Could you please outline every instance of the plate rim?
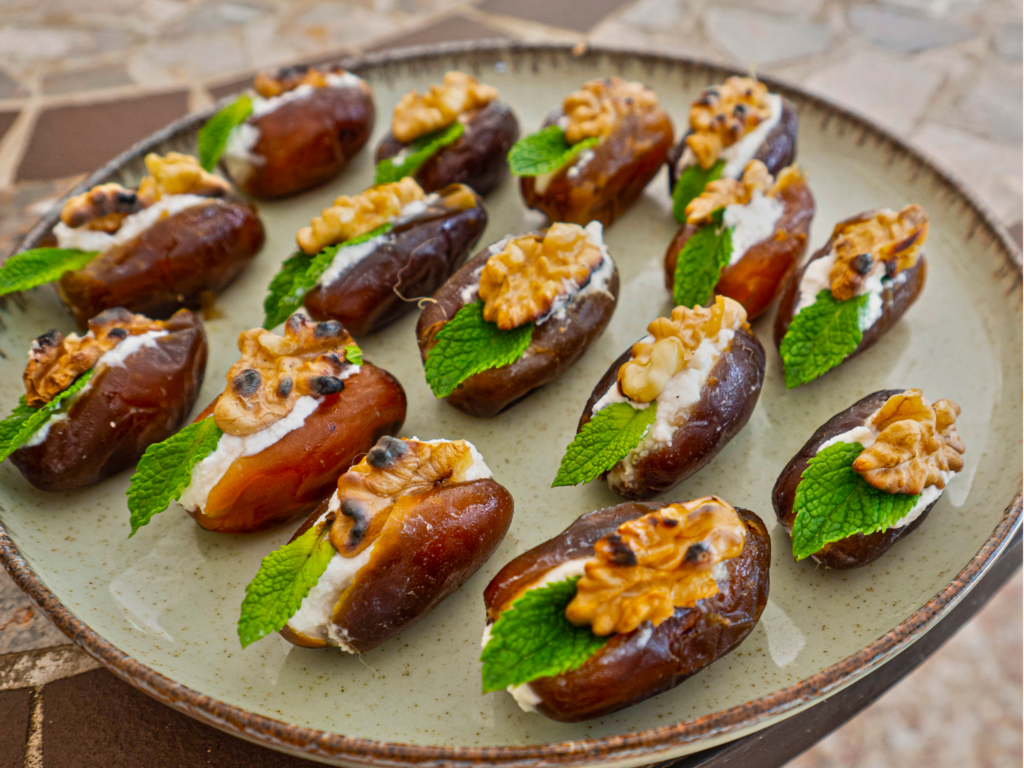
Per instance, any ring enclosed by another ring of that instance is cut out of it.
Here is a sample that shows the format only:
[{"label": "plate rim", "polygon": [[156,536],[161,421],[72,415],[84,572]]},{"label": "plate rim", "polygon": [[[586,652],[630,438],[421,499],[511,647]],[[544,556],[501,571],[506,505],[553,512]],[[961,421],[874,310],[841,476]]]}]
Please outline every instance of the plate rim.
[{"label": "plate rim", "polygon": [[[83,650],[123,680],[166,705],[230,734],[308,759],[370,766],[469,765],[535,766],[539,764],[582,765],[599,761],[652,761],[664,753],[703,740],[726,741],[768,721],[821,700],[885,663],[920,637],[967,593],[997,558],[1021,523],[1023,490],[1017,490],[989,538],[953,580],[904,621],[856,653],[792,685],[740,705],[672,725],[615,736],[523,746],[462,747],[408,744],[353,737],[288,723],[229,704],[181,684],[129,656],[84,623],[53,594],[32,569],[0,521],[0,562],[31,601]],[[716,78],[747,74],[738,68],[678,54],[641,51],[629,48],[553,42],[529,42],[494,39],[423,45],[340,59],[327,58],[355,71],[461,55],[604,57],[703,72]],[[1020,248],[985,203],[929,156],[869,118],[800,87],[765,75],[760,78],[776,92],[796,96],[828,113],[837,113],[862,129],[865,141],[869,134],[908,155],[936,175],[973,209],[977,219],[967,237],[971,238],[983,224],[1000,244],[1008,270],[1018,273],[1011,290],[1020,290],[1024,278]],[[217,105],[184,117],[140,141],[75,186],[31,229],[18,250],[32,247],[55,225],[63,199],[104,181],[154,147],[207,119]]]}]

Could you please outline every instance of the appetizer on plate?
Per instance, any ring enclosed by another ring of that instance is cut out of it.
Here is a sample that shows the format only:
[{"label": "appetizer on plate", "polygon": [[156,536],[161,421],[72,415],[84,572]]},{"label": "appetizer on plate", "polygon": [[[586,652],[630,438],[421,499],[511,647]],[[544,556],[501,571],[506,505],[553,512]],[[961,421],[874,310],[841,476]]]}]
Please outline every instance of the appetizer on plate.
[{"label": "appetizer on plate", "polygon": [[525,712],[537,711],[557,721],[574,722],[606,715],[667,691],[736,648],[757,624],[769,596],[770,539],[761,518],[714,495],[682,503],[627,503],[586,514],[559,535],[512,560],[493,579],[484,592],[487,621],[481,658],[484,693],[507,689]]},{"label": "appetizer on plate", "polygon": [[297,234],[299,250],[284,263],[270,285],[265,303],[265,328],[274,328],[302,305],[317,320],[338,320],[351,332],[361,336],[389,325],[412,309],[417,298],[431,295],[464,261],[485,230],[489,216],[479,196],[466,184],[454,184],[427,195],[412,177],[406,177],[396,182],[375,186],[354,197],[341,196]]},{"label": "appetizer on plate", "polygon": [[89,321],[89,332],[82,336],[51,330],[33,342],[23,377],[26,392],[12,414],[0,424],[0,460],[8,457],[32,485],[44,491],[68,491],[92,485],[135,464],[150,445],[166,439],[180,427],[192,409],[203,380],[207,359],[207,339],[200,320],[190,311],[180,310],[167,321],[155,321],[120,308],[107,310]]},{"label": "appetizer on plate", "polygon": [[253,533],[309,512],[329,496],[338,478],[382,436],[399,430],[406,416],[406,396],[398,380],[362,359],[361,351],[337,321],[315,323],[298,313],[288,320],[283,337],[259,328],[239,334],[240,358],[228,372],[226,389],[186,429],[148,449],[139,464],[127,494],[133,534],[175,500],[206,530],[225,533]]},{"label": "appetizer on plate", "polygon": [[799,561],[809,556],[817,562],[835,569],[855,568],[874,562],[901,538],[919,527],[955,474],[963,469],[964,445],[955,428],[961,409],[956,403],[944,399],[931,404],[919,389],[902,390],[884,390],[872,393],[826,422],[788,463],[773,488],[773,504],[778,518],[792,538],[794,558]]},{"label": "appetizer on plate", "polygon": [[362,653],[374,648],[420,620],[471,577],[493,553],[506,534],[514,512],[511,494],[496,481],[476,448],[466,441],[402,439],[384,436],[364,458],[338,480],[336,492],[310,516],[289,542],[263,559],[259,572],[247,587],[237,631],[243,647],[276,630],[295,645],[311,648],[334,646],[351,653]]},{"label": "appetizer on plate", "polygon": [[793,388],[816,379],[872,345],[901,318],[920,293],[925,283],[926,262],[923,250],[929,227],[928,214],[920,205],[912,204],[897,212],[887,209],[868,211],[839,223],[826,245],[794,274],[783,293],[774,325],[774,338],[784,364],[786,387]]},{"label": "appetizer on plate", "polygon": [[727,79],[724,84],[707,88],[692,105],[689,117],[689,130],[668,154],[669,183],[675,217],[681,224],[686,221],[685,210],[690,201],[699,195],[708,183],[719,178],[739,180],[750,161],[756,159],[765,165],[769,174],[776,176],[796,159],[798,120],[794,105],[779,94],[770,93],[765,85],[751,78],[734,76]]},{"label": "appetizer on plate", "polygon": [[466,184],[482,195],[489,194],[508,173],[507,153],[519,137],[519,124],[512,110],[498,99],[497,90],[462,72],[452,71],[445,74],[442,85],[432,85],[427,93],[421,94],[414,90],[402,97],[393,112],[391,128],[376,150],[376,184],[392,182],[410,175],[429,193],[454,184]]},{"label": "appetizer on plate", "polygon": [[585,227],[557,222],[544,232],[507,237],[476,255],[443,285],[423,311],[417,325],[417,336],[426,378],[435,396],[471,415],[490,417],[564,373],[603,332],[615,309],[619,290],[618,271],[604,244],[601,224],[593,221]]},{"label": "appetizer on plate", "polygon": [[551,115],[540,130],[521,139],[510,151],[509,160],[512,173],[521,177],[521,192],[527,206],[541,211],[553,222],[587,223],[595,219],[607,227],[635,201],[665,160],[673,141],[673,127],[668,115],[660,106],[654,91],[637,82],[626,82],[616,77],[590,81],[565,99],[561,113]]},{"label": "appetizer on plate", "polygon": [[580,418],[577,434],[562,459],[552,487],[584,484],[598,477],[606,478],[609,489],[626,498],[646,499],[668,491],[706,465],[746,424],[757,402],[765,374],[765,350],[750,330],[743,307],[731,298],[718,296],[712,307],[676,307],[668,318],[657,318],[648,327],[648,334],[617,359],[596,386]]},{"label": "appetizer on plate", "polygon": [[760,160],[751,160],[740,181],[724,178],[710,182],[702,193],[686,206],[686,221],[669,246],[665,256],[666,283],[676,305],[689,306],[706,304],[714,294],[727,296],[741,303],[751,321],[766,310],[803,257],[815,204],[803,174],[793,166],[784,169],[774,179]]},{"label": "appetizer on plate", "polygon": [[180,308],[197,309],[210,302],[244,269],[264,244],[264,229],[251,205],[228,197],[229,186],[225,180],[204,171],[193,157],[173,152],[163,156],[151,153],[144,158],[148,174],[134,191],[115,183],[101,184],[66,201],[48,247],[32,249],[12,256],[0,269],[0,296],[55,281],[61,299],[84,329],[88,320],[106,309],[120,307],[156,318],[167,318]]},{"label": "appetizer on plate", "polygon": [[340,67],[320,69],[299,65],[281,69],[275,74],[261,72],[255,77],[253,91],[245,93],[213,115],[197,136],[199,158],[205,170],[212,171],[220,162],[236,187],[248,194],[272,199],[302,191],[336,177],[365,144],[374,126],[375,110],[371,90],[364,80]]}]

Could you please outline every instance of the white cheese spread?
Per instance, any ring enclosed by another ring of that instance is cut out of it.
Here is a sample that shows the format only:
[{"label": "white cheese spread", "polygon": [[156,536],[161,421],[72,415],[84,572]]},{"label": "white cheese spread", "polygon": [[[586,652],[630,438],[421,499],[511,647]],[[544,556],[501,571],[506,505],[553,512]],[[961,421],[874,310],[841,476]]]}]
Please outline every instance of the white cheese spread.
[{"label": "white cheese spread", "polygon": [[162,196],[156,203],[124,218],[119,229],[114,234],[80,227],[72,228],[60,222],[54,227],[53,232],[59,248],[101,252],[132,239],[157,222],[190,207],[216,201],[216,198],[187,194]]},{"label": "white cheese spread", "polygon": [[[815,303],[818,295],[823,290],[831,290],[830,273],[835,262],[836,255],[833,250],[829,253],[809,263],[800,281],[798,289],[798,300],[794,314],[794,318],[802,311]],[[884,307],[883,294],[885,289],[892,284],[885,271],[885,265],[881,262],[877,262],[856,291],[857,296],[867,294],[869,298],[867,303],[862,309],[858,318],[858,324],[861,331],[866,331],[882,316]]]},{"label": "white cheese spread", "polygon": [[732,250],[729,265],[736,264],[747,252],[753,246],[772,237],[776,226],[784,212],[785,206],[778,198],[765,196],[760,190],[755,190],[749,202],[744,205],[734,204],[726,207],[723,217],[723,225],[732,228],[731,239]]}]

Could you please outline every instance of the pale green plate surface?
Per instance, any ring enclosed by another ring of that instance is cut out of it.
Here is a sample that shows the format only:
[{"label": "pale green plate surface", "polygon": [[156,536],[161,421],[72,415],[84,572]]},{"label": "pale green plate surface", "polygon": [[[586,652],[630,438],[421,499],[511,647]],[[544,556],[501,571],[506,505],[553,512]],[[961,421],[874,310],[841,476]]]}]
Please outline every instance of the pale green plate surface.
[{"label": "pale green plate surface", "polygon": [[[176,682],[229,704],[293,724],[373,740],[432,746],[525,746],[620,735],[698,718],[776,692],[847,658],[903,622],[947,585],[988,540],[1021,485],[1021,314],[1019,280],[1003,244],[958,193],[927,166],[850,119],[798,98],[801,117],[798,158],[818,202],[810,246],[820,248],[836,221],[866,208],[921,203],[931,214],[928,282],[920,300],[877,346],[822,380],[787,393],[769,331],[774,309],[754,325],[768,352],[767,380],[757,408],[746,429],[705,469],[668,496],[679,501],[714,492],[761,515],[772,533],[771,599],[759,625],[738,650],[672,691],[624,712],[585,724],[565,725],[522,712],[505,693],[481,696],[478,656],[484,615],[481,591],[495,572],[512,557],[560,531],[582,513],[619,502],[603,485],[551,490],[550,483],[591,389],[613,359],[644,333],[645,324],[670,308],[661,268],[664,250],[675,231],[663,168],[637,204],[606,233],[623,280],[619,306],[606,333],[565,377],[493,420],[474,420],[433,399],[423,377],[414,337],[416,311],[384,332],[360,340],[367,358],[398,376],[410,399],[404,436],[464,438],[474,442],[517,503],[512,529],[494,557],[464,587],[418,625],[363,657],[295,648],[276,635],[242,651],[235,634],[238,606],[262,556],[288,538],[298,522],[249,538],[204,533],[178,508],[171,508],[131,540],[124,498],[128,472],[83,492],[49,495],[33,490],[9,462],[0,467],[0,521],[43,583],[82,621],[120,650]],[[769,501],[772,485],[786,462],[821,423],[870,391],[920,386],[931,399],[951,398],[964,408],[958,427],[967,446],[966,465],[923,526],[872,567],[844,574],[794,563]],[[294,232],[338,194],[361,192],[372,180],[371,150],[386,129],[396,99],[410,87],[423,88],[454,66],[471,67],[472,55],[442,56],[367,70],[379,112],[374,138],[343,176],[325,188],[282,202],[259,205],[269,238],[257,261],[217,302],[223,317],[207,322],[212,352],[200,406],[223,388],[239,332],[260,323],[264,287],[294,245]],[[484,55],[477,73],[513,107],[526,134],[579,83],[608,74],[643,80],[656,89],[680,131],[692,98],[708,81],[709,71],[683,64],[648,66],[627,58],[572,57],[554,52]],[[25,351],[33,337],[55,325],[66,332],[74,327],[51,289],[32,291],[25,308],[3,314],[0,406],[6,412],[17,400]],[[480,248],[503,236],[539,227],[543,218],[524,209],[511,179],[486,200],[492,218]],[[708,746],[696,741],[672,753]]]}]

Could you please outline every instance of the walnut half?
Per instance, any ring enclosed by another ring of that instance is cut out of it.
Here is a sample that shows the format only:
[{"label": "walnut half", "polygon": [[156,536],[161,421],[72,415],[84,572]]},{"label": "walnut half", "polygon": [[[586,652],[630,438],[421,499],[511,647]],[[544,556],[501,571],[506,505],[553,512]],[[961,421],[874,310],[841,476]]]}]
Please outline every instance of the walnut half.
[{"label": "walnut half", "polygon": [[385,224],[398,215],[403,207],[411,202],[424,199],[425,192],[412,177],[407,176],[397,182],[375,186],[356,196],[343,195],[335,199],[331,206],[323,210],[320,216],[312,219],[310,225],[299,230],[296,240],[300,248],[308,255],[315,255],[325,248],[365,234]]},{"label": "walnut half", "polygon": [[583,227],[576,224],[553,223],[543,236],[528,234],[510,239],[501,251],[489,257],[481,273],[479,294],[484,303],[483,316],[485,320],[496,323],[501,330],[509,330],[544,316],[559,297],[586,284],[592,272],[600,266],[604,258],[601,248]]},{"label": "walnut half", "polygon": [[736,510],[726,501],[716,496],[709,496],[679,504],[672,504],[623,524],[595,544],[595,556],[585,564],[585,574],[577,583],[576,595],[566,608],[566,617],[577,626],[590,625],[594,633],[601,636],[630,633],[647,620],[656,626],[672,616],[677,608],[691,607],[699,600],[718,594],[719,588],[711,571],[715,565],[741,554],[746,538],[746,529]]},{"label": "walnut half", "polygon": [[943,399],[931,404],[919,389],[911,389],[892,397],[869,419],[868,424],[879,432],[875,442],[861,453],[852,466],[871,486],[887,492],[916,495],[932,484],[944,489],[946,482],[945,473],[962,471],[965,447],[956,430],[955,423],[961,409],[956,403]]},{"label": "walnut half", "polygon": [[238,346],[242,356],[227,373],[228,385],[216,403],[213,413],[217,426],[225,433],[238,436],[248,435],[265,428],[290,413],[298,399],[304,395],[323,396],[336,394],[344,390],[344,381],[338,376],[347,365],[345,347],[354,342],[338,321],[316,323],[298,312],[288,319],[283,337],[262,329],[253,329],[239,334]]},{"label": "walnut half", "polygon": [[835,259],[830,275],[831,292],[837,301],[842,301],[853,297],[877,263],[883,262],[890,278],[916,264],[928,236],[929,226],[928,214],[921,205],[911,204],[899,211],[877,210],[837,227],[833,234]]},{"label": "walnut half", "polygon": [[257,74],[254,80],[254,90],[262,97],[268,99],[274,98],[303,85],[309,85],[315,88],[322,88],[328,85],[327,76],[331,74],[344,74],[345,70],[340,67],[322,70],[306,65],[294,65],[280,69],[275,73],[262,71]]},{"label": "walnut half", "polygon": [[723,85],[706,89],[692,105],[689,117],[691,131],[686,140],[686,144],[694,154],[700,167],[706,170],[713,166],[723,149],[736,143],[772,114],[766,86],[751,78],[733,76],[727,79]]},{"label": "walnut half", "polygon": [[669,318],[658,318],[648,325],[648,333],[654,341],[642,340],[632,346],[631,359],[620,367],[617,377],[620,392],[635,402],[646,403],[655,401],[671,378],[688,366],[691,357],[704,339],[716,337],[722,329],[736,330],[742,327],[749,327],[746,321],[746,312],[741,304],[730,298],[719,295],[711,308],[675,306]]},{"label": "walnut half", "polygon": [[340,514],[332,525],[330,539],[336,550],[350,557],[359,553],[375,540],[392,512],[404,503],[415,503],[414,499],[405,500],[444,484],[467,481],[467,472],[475,463],[471,445],[463,440],[430,442],[386,436],[380,439],[364,459],[339,478],[337,491],[340,504]]},{"label": "walnut half", "polygon": [[714,212],[730,205],[747,205],[758,191],[766,197],[776,197],[790,185],[804,180],[804,174],[793,165],[780,170],[777,178],[772,177],[764,163],[756,159],[748,162],[741,180],[723,178],[710,182],[699,196],[690,201],[685,210],[687,223],[699,226],[710,223]]},{"label": "walnut half", "polygon": [[498,93],[493,87],[480,83],[476,78],[459,71],[450,71],[444,75],[442,86],[432,85],[425,95],[413,90],[404,95],[394,109],[392,119],[392,133],[400,142],[407,143],[421,136],[434,132],[450,125],[462,114],[480,109],[497,99]]},{"label": "walnut half", "polygon": [[564,99],[563,110],[569,121],[565,129],[566,141],[571,145],[592,137],[602,138],[610,134],[616,124],[631,112],[651,110],[658,107],[657,93],[638,82],[631,82],[613,77],[590,81]]},{"label": "walnut half", "polygon": [[26,390],[25,403],[34,409],[43,406],[66,389],[82,374],[94,367],[100,357],[130,335],[139,335],[166,327],[164,322],[151,320],[143,315],[133,314],[122,308],[114,308],[105,311],[88,321],[89,332],[81,338],[73,332],[66,337],[58,330],[52,330],[34,340],[29,352],[29,361],[22,376]]}]

